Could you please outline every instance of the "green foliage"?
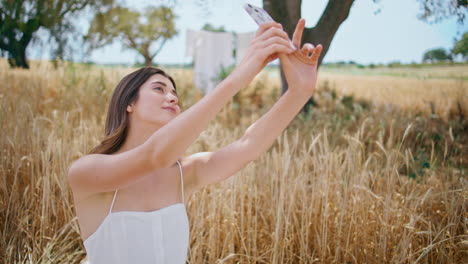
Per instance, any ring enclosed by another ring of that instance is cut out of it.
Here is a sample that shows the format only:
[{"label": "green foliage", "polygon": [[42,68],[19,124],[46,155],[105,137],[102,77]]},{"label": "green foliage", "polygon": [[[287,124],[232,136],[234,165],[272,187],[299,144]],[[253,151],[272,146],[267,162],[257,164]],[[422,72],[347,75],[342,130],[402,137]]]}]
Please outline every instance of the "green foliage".
[{"label": "green foliage", "polygon": [[19,0],[15,1],[7,0],[2,0],[0,3],[0,48],[7,54],[9,63],[11,67],[16,67],[29,68],[26,55],[26,48],[33,39],[35,33],[40,29],[44,29],[50,33],[50,40],[56,45],[48,45],[52,50],[52,54],[59,58],[63,58],[67,49],[70,45],[71,36],[75,36],[77,32],[75,29],[73,15],[76,15],[86,7],[91,6],[95,8],[104,8],[113,4],[113,0],[100,0],[96,1],[80,0]]},{"label": "green foliage", "polygon": [[430,160],[430,156],[425,152],[424,153],[424,149],[419,149],[417,154],[415,155],[410,167],[408,168],[407,169],[408,176],[411,178],[416,179],[417,176],[423,176],[427,170],[431,168]]},{"label": "green foliage", "polygon": [[430,23],[437,23],[443,20],[454,16],[457,17],[458,23],[463,26],[464,20],[467,12],[468,0],[417,0],[420,2],[420,6],[421,12],[418,16],[420,20]]},{"label": "green foliage", "polygon": [[213,78],[215,82],[216,81],[221,81],[228,77],[231,72],[235,69],[235,65],[230,65],[232,66],[224,67],[220,66],[220,71],[217,77]]},{"label": "green foliage", "polygon": [[432,62],[447,61],[451,61],[452,59],[451,54],[444,49],[442,48],[438,48],[427,51],[423,56],[423,62]]},{"label": "green foliage", "polygon": [[224,26],[219,26],[221,27],[217,28],[214,26],[208,23],[206,23],[202,28],[202,30],[214,32],[226,32],[226,29],[225,31]]},{"label": "green foliage", "polygon": [[394,62],[390,62],[388,65],[388,67],[392,68],[397,67],[403,66],[402,65],[400,61],[392,61]]},{"label": "green foliage", "polygon": [[[170,8],[164,6],[147,8],[143,14],[124,7],[117,6],[105,12],[96,14],[92,21],[87,35],[85,39],[91,44],[91,50],[113,43],[117,39],[121,41],[125,48],[134,50],[144,57],[145,61],[145,65],[149,66],[156,55],[160,52],[166,41],[177,34],[174,21],[176,16]],[[152,51],[152,47],[159,41],[159,46],[156,51]]]},{"label": "green foliage", "polygon": [[468,61],[468,32],[465,32],[460,40],[456,42],[454,47],[453,52],[454,55],[458,55],[461,54],[464,58],[465,61]]}]

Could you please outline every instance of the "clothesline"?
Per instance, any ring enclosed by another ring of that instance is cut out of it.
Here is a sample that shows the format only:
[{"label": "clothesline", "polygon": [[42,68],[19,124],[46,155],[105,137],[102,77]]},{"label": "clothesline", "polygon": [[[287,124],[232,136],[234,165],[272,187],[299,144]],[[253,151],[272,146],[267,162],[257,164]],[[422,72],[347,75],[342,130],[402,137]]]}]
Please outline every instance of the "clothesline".
[{"label": "clothesline", "polygon": [[[205,95],[213,90],[220,81],[219,76],[221,71],[240,62],[244,55],[248,47],[250,42],[255,36],[255,32],[238,33],[224,32],[215,32],[202,30],[198,31],[188,29],[186,36],[186,48],[185,57],[194,57],[194,84],[196,88],[201,90]],[[234,50],[236,50],[235,56],[233,56]]]}]

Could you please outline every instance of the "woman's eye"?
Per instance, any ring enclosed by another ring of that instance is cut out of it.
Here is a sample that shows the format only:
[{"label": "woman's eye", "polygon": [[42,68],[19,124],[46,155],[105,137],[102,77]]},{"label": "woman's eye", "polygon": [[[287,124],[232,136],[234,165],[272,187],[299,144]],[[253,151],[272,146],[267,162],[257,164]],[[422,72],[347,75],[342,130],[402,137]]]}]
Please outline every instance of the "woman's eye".
[{"label": "woman's eye", "polygon": [[162,90],[160,91],[164,90],[160,87],[156,87],[155,89],[158,90]]}]

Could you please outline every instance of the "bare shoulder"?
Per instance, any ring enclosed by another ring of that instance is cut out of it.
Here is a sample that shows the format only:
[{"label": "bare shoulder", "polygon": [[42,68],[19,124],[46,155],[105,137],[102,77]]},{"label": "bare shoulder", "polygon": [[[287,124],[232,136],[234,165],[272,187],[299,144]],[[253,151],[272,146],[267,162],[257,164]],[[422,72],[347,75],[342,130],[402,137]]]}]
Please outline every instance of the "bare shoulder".
[{"label": "bare shoulder", "polygon": [[100,154],[90,154],[82,157],[74,161],[69,168],[68,173],[68,180],[70,184],[73,188],[73,185],[80,176],[80,174],[86,173],[88,171],[87,170],[91,169],[94,165],[103,159],[106,155]]},{"label": "bare shoulder", "polygon": [[102,154],[89,154],[81,157],[76,160],[71,164],[70,169],[76,169],[94,160],[99,156],[102,156]]},{"label": "bare shoulder", "polygon": [[108,192],[123,188],[132,184],[146,175],[167,166],[161,158],[154,155],[154,151],[146,143],[125,152],[111,154],[92,154],[84,156],[73,163],[70,168],[68,174],[68,180],[73,190],[81,190],[90,194]]},{"label": "bare shoulder", "polygon": [[91,170],[95,164],[99,163],[103,159],[105,155],[99,154],[90,154],[82,157],[74,161],[70,166],[68,170],[67,180],[73,192],[75,197],[78,196],[78,197],[82,196],[82,184],[80,184],[84,175],[89,174],[89,170]]}]

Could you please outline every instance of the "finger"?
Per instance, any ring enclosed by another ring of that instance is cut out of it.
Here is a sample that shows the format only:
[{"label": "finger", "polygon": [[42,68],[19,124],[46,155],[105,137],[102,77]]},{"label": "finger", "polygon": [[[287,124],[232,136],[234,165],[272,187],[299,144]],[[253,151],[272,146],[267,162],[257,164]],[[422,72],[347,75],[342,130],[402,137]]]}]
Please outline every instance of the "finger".
[{"label": "finger", "polygon": [[275,27],[271,27],[261,35],[258,37],[258,41],[263,41],[271,38],[276,36],[289,40],[289,38],[286,32],[283,30],[279,28]]},{"label": "finger", "polygon": [[278,53],[279,56],[281,52],[282,53],[289,53],[291,50],[292,49],[288,46],[283,45],[276,43],[273,44],[268,46],[264,48],[260,51],[260,55],[264,58],[266,58],[273,54]]},{"label": "finger", "polygon": [[255,38],[261,35],[266,31],[272,27],[282,28],[282,25],[276,22],[272,21],[271,22],[267,22],[260,25],[256,32],[255,37]]},{"label": "finger", "polygon": [[291,48],[290,44],[289,39],[287,40],[283,38],[276,36],[271,38],[270,38],[262,43],[263,44],[259,45],[260,48],[264,48],[275,43],[283,45],[289,48],[290,49],[290,53],[291,52],[295,51]]},{"label": "finger", "polygon": [[310,43],[305,43],[302,48],[301,51],[301,52],[304,56],[308,56],[313,52],[314,48],[314,46]]},{"label": "finger", "polygon": [[311,60],[316,63],[317,63],[320,57],[321,53],[323,49],[322,45],[320,43],[315,49],[311,57]]},{"label": "finger", "polygon": [[276,53],[274,54],[269,56],[267,60],[267,63],[269,63],[275,60],[279,57],[278,53]]},{"label": "finger", "polygon": [[305,25],[305,19],[301,18],[298,22],[296,26],[295,31],[294,31],[292,40],[293,44],[297,47],[300,47],[302,39],[302,36]]}]

